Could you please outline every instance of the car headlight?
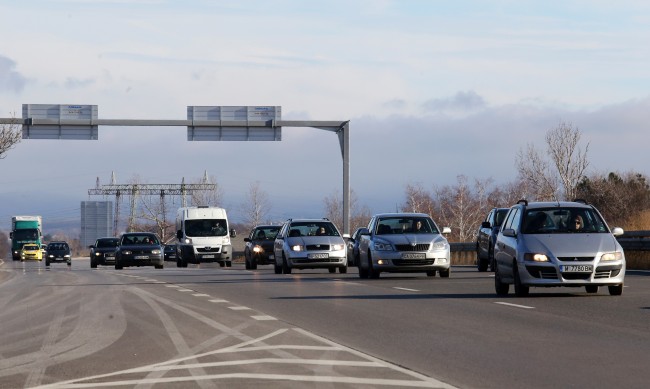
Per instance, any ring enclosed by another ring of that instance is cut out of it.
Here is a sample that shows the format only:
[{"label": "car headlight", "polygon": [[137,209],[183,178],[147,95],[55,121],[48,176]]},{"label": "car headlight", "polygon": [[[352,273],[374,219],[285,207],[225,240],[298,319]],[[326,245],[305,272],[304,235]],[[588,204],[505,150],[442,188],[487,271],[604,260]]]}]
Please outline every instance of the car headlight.
[{"label": "car headlight", "polygon": [[374,241],[373,244],[374,249],[378,251],[391,251],[394,249],[393,248],[391,244],[385,241]]},{"label": "car headlight", "polygon": [[299,244],[296,244],[291,246],[291,250],[294,251],[299,252],[304,250],[304,246]]},{"label": "car headlight", "polygon": [[65,257],[63,258],[69,258],[72,256],[68,254],[67,254],[63,256]]},{"label": "car headlight", "polygon": [[333,251],[339,251],[344,249],[344,245],[342,244],[335,244],[331,246]]},{"label": "car headlight", "polygon": [[188,244],[192,244],[192,239],[190,238],[185,238],[184,241],[184,243]]},{"label": "car headlight", "polygon": [[96,256],[100,256],[103,255],[99,252],[95,252],[94,255]]},{"label": "car headlight", "polygon": [[259,245],[255,245],[253,248],[253,252],[258,253],[260,253],[264,251],[263,248]]},{"label": "car headlight", "polygon": [[621,252],[613,252],[609,253],[606,253],[601,256],[601,260],[604,261],[609,261],[622,260],[623,258],[623,253]]},{"label": "car headlight", "polygon": [[432,245],[432,249],[436,250],[440,250],[445,249],[448,247],[448,243],[444,241],[440,241],[438,242],[434,242]]},{"label": "car headlight", "polygon": [[549,261],[548,257],[544,254],[536,253],[526,253],[524,256],[524,260],[526,261],[543,262],[547,262]]},{"label": "car headlight", "polygon": [[50,253],[49,257],[52,258],[55,256],[51,254]]},{"label": "car headlight", "polygon": [[122,254],[125,255],[131,255],[132,253],[133,252],[129,250],[126,250],[122,251]]}]

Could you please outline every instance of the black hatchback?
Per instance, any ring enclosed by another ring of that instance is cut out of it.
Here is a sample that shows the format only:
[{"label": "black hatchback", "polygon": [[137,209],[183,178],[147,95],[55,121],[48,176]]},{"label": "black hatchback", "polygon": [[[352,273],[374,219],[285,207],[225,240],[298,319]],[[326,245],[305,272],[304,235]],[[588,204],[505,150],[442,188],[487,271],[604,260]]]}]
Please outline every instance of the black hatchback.
[{"label": "black hatchback", "polygon": [[46,251],[45,262],[46,266],[50,266],[51,263],[64,262],[69,266],[71,266],[71,251],[68,243],[64,241],[58,242],[50,242],[46,247]]},{"label": "black hatchback", "polygon": [[164,259],[163,246],[155,233],[143,232],[132,232],[122,234],[115,255],[115,269],[119,270],[126,266],[153,266],[157,269],[162,269],[164,266]]},{"label": "black hatchback", "polygon": [[97,268],[97,265],[114,265],[115,261],[115,253],[117,246],[119,242],[119,238],[113,237],[106,237],[102,238],[98,238],[94,245],[89,246],[90,250],[90,264],[91,268]]}]

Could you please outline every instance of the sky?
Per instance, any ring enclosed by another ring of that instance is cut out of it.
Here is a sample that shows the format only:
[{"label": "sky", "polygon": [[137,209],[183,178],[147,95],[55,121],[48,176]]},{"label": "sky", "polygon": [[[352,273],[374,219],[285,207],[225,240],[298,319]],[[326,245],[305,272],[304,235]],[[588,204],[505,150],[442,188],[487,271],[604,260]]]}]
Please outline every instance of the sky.
[{"label": "sky", "polygon": [[[0,0],[0,117],[21,116],[22,104],[97,104],[100,119],[186,119],[187,106],[281,106],[283,120],[350,121],[350,180],[359,203],[374,212],[393,211],[404,202],[406,185],[418,185],[427,190],[458,183],[458,176],[504,184],[517,179],[516,154],[530,144],[543,151],[545,133],[565,121],[581,130],[581,147],[588,145],[589,173],[634,171],[649,175],[647,146],[650,103],[650,3],[643,1],[564,0],[560,1],[534,1],[336,0],[323,2],[291,0],[185,1],[143,0]],[[97,182],[108,184],[113,173],[121,184],[136,179],[148,184],[173,184],[200,179],[205,173],[216,178],[232,221],[242,219],[241,208],[253,183],[269,196],[269,219],[280,221],[290,217],[323,217],[325,198],[342,192],[342,158],[336,134],[313,128],[283,128],[281,142],[188,142],[186,127],[125,127],[101,126],[98,141],[23,140],[0,161],[0,229],[9,230],[11,215],[41,214],[46,222],[79,220],[80,201],[113,199],[87,195]]]}]

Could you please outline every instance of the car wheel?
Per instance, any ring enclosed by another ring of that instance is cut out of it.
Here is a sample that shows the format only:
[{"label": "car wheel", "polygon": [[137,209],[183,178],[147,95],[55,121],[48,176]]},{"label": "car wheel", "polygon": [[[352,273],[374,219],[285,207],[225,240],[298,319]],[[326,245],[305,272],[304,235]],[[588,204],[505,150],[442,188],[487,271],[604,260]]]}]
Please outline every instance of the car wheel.
[{"label": "car wheel", "polygon": [[283,254],[282,273],[285,274],[291,274],[292,270],[293,269],[289,266],[285,256]]},{"label": "car wheel", "polygon": [[445,278],[450,278],[451,268],[446,268],[448,269],[441,270],[439,271],[440,277]]},{"label": "car wheel", "polygon": [[332,267],[331,267],[329,268],[328,269],[329,273],[334,273],[336,272],[336,268]]},{"label": "car wheel", "polygon": [[122,270],[123,268],[124,267],[120,264],[116,262],[115,265],[115,269],[118,270]]},{"label": "car wheel", "polygon": [[245,269],[247,270],[251,270],[251,266],[250,259],[248,255],[245,255]]},{"label": "car wheel", "polygon": [[282,266],[277,264],[276,262],[274,265],[274,270],[275,274],[282,274]]},{"label": "car wheel", "polygon": [[345,266],[343,266],[338,268],[339,269],[339,273],[342,274],[348,273],[347,272],[347,268],[349,267]]},{"label": "car wheel", "polygon": [[256,270],[257,268],[258,263],[256,258],[253,257],[251,260],[251,265],[250,263],[251,270]]},{"label": "car wheel", "polygon": [[494,251],[493,247],[491,245],[489,248],[488,254],[489,270],[492,272],[496,271],[495,270]]},{"label": "car wheel", "polygon": [[373,265],[370,250],[368,253],[368,274],[369,278],[374,279],[378,279],[380,276],[380,272],[375,269],[374,269]]},{"label": "car wheel", "polygon": [[618,284],[620,285],[612,285],[608,286],[608,290],[610,295],[614,296],[618,296],[622,294],[623,290],[623,284]]},{"label": "car wheel", "polygon": [[426,275],[429,277],[435,277],[436,273],[436,270],[430,270],[426,272]]},{"label": "car wheel", "polygon": [[232,261],[226,261],[225,264],[226,267],[232,267]]},{"label": "car wheel", "polygon": [[155,267],[154,265],[155,269],[162,269],[165,267],[162,265],[155,265]]},{"label": "car wheel", "polygon": [[513,265],[514,281],[515,296],[520,297],[524,297],[528,295],[529,293],[529,287],[522,284],[521,281],[516,261]]},{"label": "car wheel", "polygon": [[49,267],[50,265],[50,261],[48,260],[47,259],[45,263],[46,267]]},{"label": "car wheel", "polygon": [[597,285],[586,285],[585,288],[587,293],[594,294],[598,292],[599,288],[599,286]]},{"label": "car wheel", "polygon": [[369,275],[368,273],[368,269],[362,267],[360,259],[359,259],[357,263],[358,271],[359,278],[363,279],[367,279]]},{"label": "car wheel", "polygon": [[91,261],[90,266],[92,268],[97,268],[97,263],[95,261]]},{"label": "car wheel", "polygon": [[481,256],[478,252],[477,254],[477,268],[479,272],[483,272],[487,271],[488,264],[488,260],[481,257]]},{"label": "car wheel", "polygon": [[501,276],[499,270],[498,272],[498,267],[495,267],[495,290],[497,295],[500,296],[505,296],[508,294],[509,290],[509,284],[503,283],[501,280]]}]

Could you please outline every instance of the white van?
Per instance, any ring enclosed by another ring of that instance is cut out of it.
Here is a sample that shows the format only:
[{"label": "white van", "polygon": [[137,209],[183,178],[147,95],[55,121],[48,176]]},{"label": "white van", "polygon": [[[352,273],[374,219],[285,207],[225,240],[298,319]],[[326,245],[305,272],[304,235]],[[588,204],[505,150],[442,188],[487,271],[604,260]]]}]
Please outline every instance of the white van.
[{"label": "white van", "polygon": [[226,210],[222,208],[205,206],[183,207],[178,209],[176,220],[176,233],[178,241],[177,248],[177,267],[187,267],[188,263],[198,264],[204,262],[218,262],[221,267],[225,266],[231,267],[232,253],[231,236],[235,234],[229,228]]}]

